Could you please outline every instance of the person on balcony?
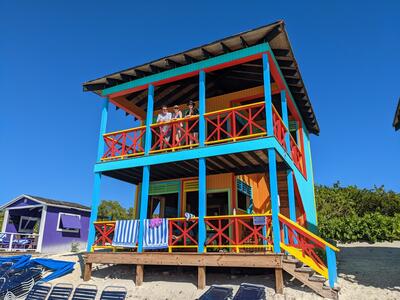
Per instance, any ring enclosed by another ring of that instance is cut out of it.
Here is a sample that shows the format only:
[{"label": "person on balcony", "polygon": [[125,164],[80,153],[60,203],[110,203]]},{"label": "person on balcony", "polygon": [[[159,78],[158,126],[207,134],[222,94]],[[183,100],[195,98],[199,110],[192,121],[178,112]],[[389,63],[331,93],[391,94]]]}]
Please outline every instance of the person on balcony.
[{"label": "person on balcony", "polygon": [[[181,141],[182,133],[183,124],[184,123],[180,122],[173,125],[176,129],[175,139],[176,143],[176,146],[180,146],[181,144],[180,139]],[[173,108],[172,118],[173,120],[182,119],[183,117],[182,111],[180,109],[178,105],[175,105]]]},{"label": "person on balcony", "polygon": [[[191,145],[195,143],[198,143],[198,118],[197,120],[189,121],[187,131],[188,129],[190,137],[189,141],[190,146]],[[185,118],[199,115],[199,111],[198,110],[195,106],[195,104],[193,101],[189,101],[188,105],[188,109],[186,110],[184,116],[187,117]]]},{"label": "person on balcony", "polygon": [[[171,125],[167,124],[164,125],[159,127],[161,136],[163,137],[163,141],[160,142],[160,149],[168,148],[169,143],[171,134]],[[162,123],[171,121],[172,117],[172,115],[168,110],[167,106],[163,104],[162,108],[161,113],[158,114],[157,119],[157,123]]]}]

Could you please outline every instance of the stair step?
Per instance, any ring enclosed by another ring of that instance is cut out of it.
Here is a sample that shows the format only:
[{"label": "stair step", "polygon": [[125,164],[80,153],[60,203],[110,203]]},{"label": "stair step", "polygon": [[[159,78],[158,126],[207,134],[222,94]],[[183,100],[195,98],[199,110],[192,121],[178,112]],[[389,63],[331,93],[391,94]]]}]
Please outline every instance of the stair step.
[{"label": "stair step", "polygon": [[296,264],[300,262],[296,259],[288,258],[283,258],[283,262],[287,263],[291,263]]},{"label": "stair step", "polygon": [[310,276],[309,280],[312,281],[316,282],[320,282],[325,283],[326,279],[326,278],[320,275],[315,274],[311,276]]},{"label": "stair step", "polygon": [[308,273],[314,272],[314,270],[309,267],[301,266],[303,267],[295,268],[296,273],[297,272]]}]

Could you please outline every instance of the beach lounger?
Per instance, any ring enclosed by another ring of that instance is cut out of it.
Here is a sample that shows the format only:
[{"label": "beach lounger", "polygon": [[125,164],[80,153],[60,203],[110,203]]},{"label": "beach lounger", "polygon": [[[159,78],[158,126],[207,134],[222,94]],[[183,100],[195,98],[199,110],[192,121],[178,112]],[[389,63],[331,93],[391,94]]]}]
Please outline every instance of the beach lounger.
[{"label": "beach lounger", "polygon": [[59,283],[55,285],[51,291],[50,296],[49,294],[48,300],[67,300],[69,299],[71,295],[73,290],[73,286],[72,284],[64,283]]},{"label": "beach lounger", "polygon": [[169,228],[168,223],[168,219],[164,218],[165,219],[160,219],[159,226],[151,226],[151,219],[145,219],[143,224],[144,228],[144,233],[143,248],[148,250],[153,249],[164,249],[168,248],[168,234]]},{"label": "beach lounger", "polygon": [[264,300],[266,299],[265,286],[261,285],[242,283],[239,288],[239,289],[232,300]]},{"label": "beach lounger", "polygon": [[125,287],[119,286],[108,286],[104,288],[100,297],[100,300],[123,300],[126,298],[127,294],[127,290]]},{"label": "beach lounger", "polygon": [[139,220],[117,220],[116,223],[114,234],[113,238],[112,245],[118,247],[129,247],[131,248],[136,247],[138,238]]},{"label": "beach lounger", "polygon": [[94,300],[96,297],[98,290],[96,285],[86,284],[81,284],[76,287],[72,297],[72,300]]},{"label": "beach lounger", "polygon": [[213,285],[198,299],[201,300],[226,300],[231,299],[233,293],[232,292],[233,289],[231,288],[223,287],[215,285]]},{"label": "beach lounger", "polygon": [[49,294],[52,286],[50,283],[39,283],[33,286],[33,287],[28,294],[25,300],[45,300]]}]

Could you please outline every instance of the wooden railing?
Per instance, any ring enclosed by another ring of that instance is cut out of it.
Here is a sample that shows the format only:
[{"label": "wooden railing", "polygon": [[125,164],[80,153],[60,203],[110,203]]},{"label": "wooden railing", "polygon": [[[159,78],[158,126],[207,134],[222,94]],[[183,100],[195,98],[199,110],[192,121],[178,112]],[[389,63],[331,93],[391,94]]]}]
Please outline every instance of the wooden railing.
[{"label": "wooden railing", "polygon": [[187,249],[193,248],[197,249],[198,247],[197,237],[198,233],[198,218],[194,218],[187,220],[184,218],[168,218],[169,225],[169,229],[168,246],[169,252],[171,252],[175,249]]},{"label": "wooden railing", "polygon": [[205,217],[206,230],[207,234],[206,243],[206,251],[212,251],[214,250],[219,251],[224,250],[229,251],[233,248],[236,252],[256,250],[272,250],[271,225],[271,214],[253,214],[251,215],[237,215],[215,216],[209,216]]},{"label": "wooden railing", "polygon": [[279,143],[281,144],[283,148],[287,151],[286,138],[285,140],[286,134],[289,134],[289,132],[282,119],[275,107],[273,105],[273,120],[274,134]]},{"label": "wooden railing", "polygon": [[299,147],[293,137],[290,134],[290,155],[294,163],[299,170],[304,174],[303,161],[303,155]]},{"label": "wooden railing", "polygon": [[265,102],[260,102],[252,104],[246,105],[205,113],[206,129],[206,139],[205,144],[211,144],[228,142],[258,137],[267,135],[265,121]]},{"label": "wooden railing", "polygon": [[95,233],[95,240],[92,246],[92,249],[101,248],[108,248],[112,249],[116,248],[112,246],[112,242],[114,234],[116,221],[96,221],[95,223],[94,221]]},{"label": "wooden railing", "polygon": [[145,125],[135,128],[113,132],[104,134],[103,136],[105,143],[106,148],[104,154],[102,158],[103,161],[116,159],[120,159],[132,157],[142,155],[144,154],[143,142],[146,129]]},{"label": "wooden railing", "polygon": [[[325,241],[311,232],[279,213],[280,230],[281,234],[281,248],[302,262],[310,267],[315,271],[331,281],[336,282],[336,263],[335,252],[339,251],[339,249]],[[329,266],[330,263],[334,265]]]},{"label": "wooden railing", "polygon": [[194,147],[198,146],[198,131],[199,116],[193,116],[191,117],[184,118],[153,124],[151,126],[151,131],[153,138],[152,146],[150,152],[151,153],[163,152],[170,150],[177,150],[181,149]]},{"label": "wooden railing", "polygon": [[0,232],[0,251],[19,251],[23,252],[28,251],[35,251],[37,250],[39,235],[32,233],[18,233]]}]

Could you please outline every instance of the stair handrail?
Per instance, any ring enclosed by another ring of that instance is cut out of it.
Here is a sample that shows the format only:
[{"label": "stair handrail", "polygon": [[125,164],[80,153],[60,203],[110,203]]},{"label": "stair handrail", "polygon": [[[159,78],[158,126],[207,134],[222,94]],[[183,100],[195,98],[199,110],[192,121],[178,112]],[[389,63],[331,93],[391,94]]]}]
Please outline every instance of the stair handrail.
[{"label": "stair handrail", "polygon": [[286,222],[294,226],[300,231],[309,237],[322,244],[329,247],[330,248],[336,252],[340,252],[340,249],[339,249],[333,245],[313,233],[295,222],[291,220],[285,216],[281,214],[279,214],[279,218],[284,220]]}]

